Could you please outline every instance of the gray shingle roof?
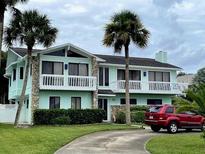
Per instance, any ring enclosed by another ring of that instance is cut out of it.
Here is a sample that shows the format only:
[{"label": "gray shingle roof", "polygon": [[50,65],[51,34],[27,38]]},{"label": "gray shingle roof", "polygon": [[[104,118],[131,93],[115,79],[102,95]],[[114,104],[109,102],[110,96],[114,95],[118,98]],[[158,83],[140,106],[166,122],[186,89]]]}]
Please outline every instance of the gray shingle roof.
[{"label": "gray shingle roof", "polygon": [[[155,60],[156,59],[146,58],[130,57],[130,61],[129,63],[130,65],[145,66],[156,67],[173,68],[181,69],[180,67],[166,63],[162,63]],[[95,54],[96,56],[105,60],[106,60],[105,63],[116,64],[123,64],[124,66],[125,62],[125,58],[122,56],[107,55],[103,55]]]},{"label": "gray shingle roof", "polygon": [[[27,49],[25,48],[20,48],[10,47],[10,49],[11,49],[15,52],[22,57],[24,57],[26,55],[27,51]],[[38,52],[43,50],[37,49],[33,49],[33,53]]]},{"label": "gray shingle roof", "polygon": [[[180,67],[166,63],[162,63],[155,60],[156,59],[146,58],[130,57],[130,65],[145,66],[156,67],[173,68],[181,69]],[[96,56],[105,60],[105,63],[116,64],[125,64],[125,60],[123,56],[106,55],[95,54],[95,56]],[[25,48],[19,48],[11,47],[11,49],[19,55],[23,57],[24,56],[26,55],[27,49]],[[43,50],[37,49],[33,49],[33,53],[38,52]]]}]

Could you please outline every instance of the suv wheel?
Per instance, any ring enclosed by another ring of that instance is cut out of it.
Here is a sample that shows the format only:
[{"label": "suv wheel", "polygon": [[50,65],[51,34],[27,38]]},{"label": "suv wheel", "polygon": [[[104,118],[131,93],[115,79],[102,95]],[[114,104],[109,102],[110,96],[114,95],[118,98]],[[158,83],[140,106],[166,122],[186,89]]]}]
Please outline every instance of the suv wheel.
[{"label": "suv wheel", "polygon": [[178,126],[176,122],[170,122],[170,124],[169,124],[167,129],[169,133],[176,133],[178,130]]},{"label": "suv wheel", "polygon": [[151,129],[155,132],[159,132],[159,131],[161,128],[160,127],[155,125],[151,125]]}]

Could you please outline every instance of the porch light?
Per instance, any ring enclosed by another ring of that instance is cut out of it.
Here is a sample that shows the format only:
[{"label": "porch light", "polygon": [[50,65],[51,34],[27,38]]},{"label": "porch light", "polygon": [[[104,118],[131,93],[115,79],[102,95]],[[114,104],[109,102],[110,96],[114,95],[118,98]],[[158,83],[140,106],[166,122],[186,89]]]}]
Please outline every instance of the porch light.
[{"label": "porch light", "polygon": [[65,70],[69,69],[68,68],[68,64],[65,64]]},{"label": "porch light", "polygon": [[147,73],[145,72],[143,72],[143,73],[143,74],[145,78]]}]

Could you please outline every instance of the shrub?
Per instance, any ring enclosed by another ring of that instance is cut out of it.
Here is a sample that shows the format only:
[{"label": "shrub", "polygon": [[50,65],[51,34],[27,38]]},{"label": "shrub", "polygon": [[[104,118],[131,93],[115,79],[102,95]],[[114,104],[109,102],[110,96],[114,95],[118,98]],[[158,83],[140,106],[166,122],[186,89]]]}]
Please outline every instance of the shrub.
[{"label": "shrub", "polygon": [[70,124],[70,120],[71,121],[69,116],[61,116],[63,117],[58,117],[51,120],[51,124],[56,125],[56,124],[59,125],[66,125]]},{"label": "shrub", "polygon": [[137,112],[132,112],[131,115],[131,121],[134,122],[140,123],[144,123],[145,115],[145,111],[135,111]]},{"label": "shrub", "polygon": [[[52,124],[54,119],[61,117],[69,117],[70,119],[70,123],[73,124],[82,124],[97,123],[101,123],[105,117],[105,111],[100,109],[82,109],[78,110],[70,109],[51,109],[53,110],[47,109],[37,109],[34,113],[34,124],[39,125],[39,124],[43,124],[47,125]],[[57,122],[59,120],[58,118]]]},{"label": "shrub", "polygon": [[116,115],[116,121],[114,122],[121,124],[122,124],[126,123],[126,117],[124,112],[118,112]]},{"label": "shrub", "polygon": [[140,105],[142,106],[139,105],[135,105],[137,106],[131,106],[130,110],[133,111],[144,111],[148,110],[148,106]]}]

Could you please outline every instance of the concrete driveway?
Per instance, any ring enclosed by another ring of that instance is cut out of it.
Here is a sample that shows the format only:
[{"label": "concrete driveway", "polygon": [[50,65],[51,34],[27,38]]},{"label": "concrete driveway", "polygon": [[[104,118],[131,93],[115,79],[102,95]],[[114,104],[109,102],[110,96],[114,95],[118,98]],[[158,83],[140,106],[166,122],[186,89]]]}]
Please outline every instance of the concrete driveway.
[{"label": "concrete driveway", "polygon": [[144,147],[146,141],[154,135],[157,133],[153,133],[149,130],[128,130],[126,131],[115,131],[99,132],[87,135],[79,138],[68,144],[57,151],[56,154],[148,154]]}]

